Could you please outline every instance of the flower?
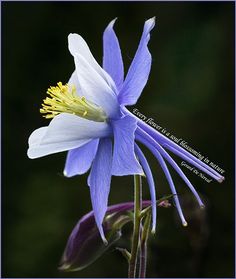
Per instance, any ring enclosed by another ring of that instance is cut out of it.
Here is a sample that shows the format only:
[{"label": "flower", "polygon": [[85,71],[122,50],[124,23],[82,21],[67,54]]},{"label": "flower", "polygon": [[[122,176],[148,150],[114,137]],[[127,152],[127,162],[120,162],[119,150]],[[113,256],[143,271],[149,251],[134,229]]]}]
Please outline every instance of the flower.
[{"label": "flower", "polygon": [[103,39],[103,69],[95,60],[87,44],[79,34],[70,34],[68,38],[70,52],[74,58],[75,69],[68,83],[64,85],[60,82],[55,86],[49,88],[47,92],[49,96],[45,99],[40,112],[47,118],[53,118],[47,127],[42,127],[34,131],[29,138],[28,156],[32,159],[63,151],[69,151],[67,156],[64,175],[68,177],[85,173],[91,168],[88,181],[95,220],[102,238],[106,242],[102,224],[107,208],[110,185],[112,175],[118,176],[140,174],[145,173],[150,189],[152,204],[152,230],[155,231],[156,221],[156,198],[154,182],[151,170],[145,157],[135,140],[147,146],[158,160],[169,182],[179,214],[182,220],[183,225],[187,224],[182,213],[175,187],[165,162],[169,162],[184,180],[199,202],[200,206],[204,206],[201,199],[190,182],[175,162],[165,150],[164,147],[200,169],[218,181],[222,181],[223,177],[201,161],[130,113],[125,107],[136,103],[148,79],[152,58],[147,46],[150,38],[150,32],[155,24],[155,18],[151,18],[145,22],[138,48],[125,78],[124,74],[122,57],[119,43],[113,28],[116,19],[110,22],[104,32]]},{"label": "flower", "polygon": [[135,131],[137,127],[137,120],[132,116],[123,114],[121,107],[138,98],[147,81],[151,63],[151,57],[147,47],[150,36],[149,34],[155,23],[156,19],[152,18],[145,22],[144,28],[137,52],[124,82],[123,81],[123,64],[119,44],[113,29],[115,19],[109,24],[104,33],[104,47],[103,68],[101,68],[92,55],[88,46],[81,36],[71,33],[68,38],[69,44],[69,50],[74,58],[75,70],[66,86],[61,83],[49,88],[47,92],[49,96],[45,100],[40,112],[47,118],[53,118],[48,127],[42,127],[34,131],[29,138],[28,157],[36,158],[58,152],[69,150],[64,171],[65,176],[69,177],[87,172],[91,168],[88,180],[95,219],[104,242],[105,240],[102,224],[107,208],[108,198],[110,189],[111,175],[123,176],[124,175],[143,174],[143,170],[135,155],[134,148]]}]

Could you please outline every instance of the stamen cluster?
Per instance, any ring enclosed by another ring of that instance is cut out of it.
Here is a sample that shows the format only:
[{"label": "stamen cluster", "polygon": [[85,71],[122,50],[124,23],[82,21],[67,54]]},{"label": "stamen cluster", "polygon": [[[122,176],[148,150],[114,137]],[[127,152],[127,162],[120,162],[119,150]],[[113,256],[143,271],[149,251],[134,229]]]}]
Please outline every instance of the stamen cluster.
[{"label": "stamen cluster", "polygon": [[86,119],[93,120],[99,122],[104,122],[106,119],[106,115],[104,111],[99,107],[92,103],[86,100],[83,96],[81,97],[77,94],[76,87],[72,85],[63,85],[62,82],[58,82],[56,86],[52,86],[48,88],[47,93],[50,97],[46,97],[43,101],[42,108],[40,109],[40,113],[45,114],[43,117],[50,119],[61,113],[67,113],[74,114]]}]

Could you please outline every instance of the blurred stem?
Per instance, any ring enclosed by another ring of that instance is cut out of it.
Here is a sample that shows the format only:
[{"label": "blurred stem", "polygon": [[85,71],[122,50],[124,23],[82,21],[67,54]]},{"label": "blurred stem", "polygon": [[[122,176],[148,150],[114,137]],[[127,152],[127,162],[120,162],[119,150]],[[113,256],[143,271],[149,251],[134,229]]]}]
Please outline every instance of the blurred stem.
[{"label": "blurred stem", "polygon": [[116,249],[121,252],[124,257],[125,257],[128,262],[130,261],[130,254],[126,249],[117,247]]},{"label": "blurred stem", "polygon": [[142,231],[141,237],[140,258],[140,263],[139,278],[146,278],[146,274],[147,256],[147,245],[148,237],[150,232],[151,220],[151,215],[150,213],[146,216],[144,224]]},{"label": "blurred stem", "polygon": [[141,219],[141,213],[142,207],[141,209],[142,201],[142,185],[141,176],[139,175],[135,175],[134,178],[134,217],[133,234],[132,239],[131,252],[129,264],[128,277],[131,278],[135,278],[136,276],[136,272],[137,268],[139,244],[140,235]]}]

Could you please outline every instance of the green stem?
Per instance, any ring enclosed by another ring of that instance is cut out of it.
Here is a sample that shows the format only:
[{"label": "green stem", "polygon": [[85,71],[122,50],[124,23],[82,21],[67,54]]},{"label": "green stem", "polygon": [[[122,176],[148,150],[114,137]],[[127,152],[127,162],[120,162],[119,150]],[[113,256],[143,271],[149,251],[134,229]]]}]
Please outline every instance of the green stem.
[{"label": "green stem", "polygon": [[140,264],[139,277],[142,278],[146,278],[146,274],[147,256],[147,243],[150,231],[151,219],[151,215],[150,213],[146,216],[143,228],[141,237],[140,254]]},{"label": "green stem", "polygon": [[141,209],[142,203],[142,185],[141,176],[139,175],[135,175],[134,178],[134,223],[132,241],[131,250],[131,254],[129,264],[128,278],[135,278],[136,274],[137,267],[137,263],[139,244],[140,235],[141,219],[141,213],[142,207]]}]

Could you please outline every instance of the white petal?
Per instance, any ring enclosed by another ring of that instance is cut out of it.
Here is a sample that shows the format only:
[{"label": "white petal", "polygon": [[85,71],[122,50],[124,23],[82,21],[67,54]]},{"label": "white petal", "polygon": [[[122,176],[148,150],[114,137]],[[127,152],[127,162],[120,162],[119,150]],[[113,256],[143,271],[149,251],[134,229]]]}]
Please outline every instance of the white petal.
[{"label": "white petal", "polygon": [[107,137],[110,133],[110,127],[104,122],[96,122],[81,118],[77,116],[70,114],[62,113],[54,118],[50,123],[48,127],[43,127],[36,130],[30,135],[29,142],[28,157],[32,159],[44,156],[51,154],[68,150],[79,147],[85,144],[94,138]]},{"label": "white petal", "polygon": [[37,145],[39,144],[41,140],[44,136],[46,132],[48,127],[42,127],[38,129],[33,132],[29,138],[28,142],[29,146]]},{"label": "white petal", "polygon": [[80,87],[82,91],[82,95],[86,98],[102,108],[110,118],[114,118],[118,115],[119,111],[119,107],[116,94],[112,90],[105,81],[102,76],[97,73],[94,69],[84,58],[84,57],[78,54],[75,58],[76,71]]},{"label": "white petal", "polygon": [[76,55],[78,54],[84,57],[84,58],[94,69],[99,75],[103,77],[103,78],[109,86],[110,87],[111,87],[113,91],[116,91],[116,87],[114,82],[107,72],[102,69],[102,68],[97,62],[93,56],[86,42],[80,35],[76,34],[69,34],[68,39],[68,44],[69,50],[74,57],[78,56]]},{"label": "white petal", "polygon": [[68,82],[68,84],[72,86],[72,85],[76,87],[76,90],[79,96],[82,97],[82,91],[80,87],[79,81],[77,76],[76,69],[72,74]]}]

